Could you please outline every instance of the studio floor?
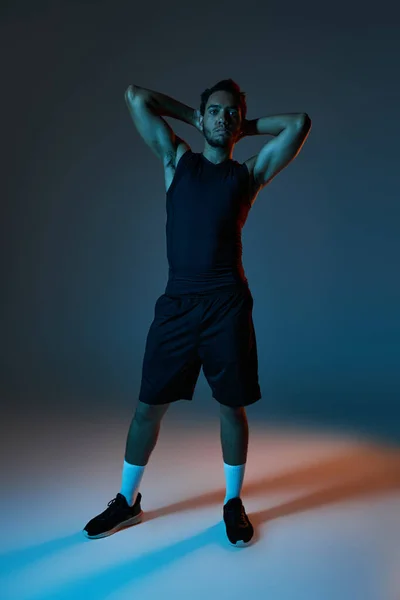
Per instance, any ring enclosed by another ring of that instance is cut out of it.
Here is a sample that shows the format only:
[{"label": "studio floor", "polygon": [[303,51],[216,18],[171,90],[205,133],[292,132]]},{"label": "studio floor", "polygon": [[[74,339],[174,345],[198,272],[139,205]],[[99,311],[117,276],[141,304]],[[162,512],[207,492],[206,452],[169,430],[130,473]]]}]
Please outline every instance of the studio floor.
[{"label": "studio floor", "polygon": [[10,422],[3,440],[2,462],[0,596],[2,600],[130,600],[183,599],[233,600],[267,598],[273,600],[400,600],[400,452],[353,437],[303,428],[254,424],[249,418],[250,434],[249,452],[242,499],[256,531],[252,546],[236,549],[227,542],[222,515],[224,478],[218,419],[203,421],[198,417],[178,422],[171,413],[165,417],[158,442],[141,482],[143,522],[104,539],[88,541],[81,532],[87,521],[103,510],[119,490],[123,456],[128,420],[120,418],[82,416],[75,412],[67,416],[34,418]]}]

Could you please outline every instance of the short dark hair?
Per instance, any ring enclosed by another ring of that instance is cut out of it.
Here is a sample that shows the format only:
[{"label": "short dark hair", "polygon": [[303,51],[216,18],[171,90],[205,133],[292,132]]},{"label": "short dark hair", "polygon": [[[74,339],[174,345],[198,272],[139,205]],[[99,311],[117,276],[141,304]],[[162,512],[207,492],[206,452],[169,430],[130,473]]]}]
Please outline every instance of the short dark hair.
[{"label": "short dark hair", "polygon": [[242,119],[246,119],[247,110],[246,97],[246,93],[240,90],[239,86],[236,82],[231,79],[227,79],[219,82],[212,87],[206,89],[201,95],[200,112],[204,117],[205,108],[209,98],[214,92],[219,91],[225,91],[231,93],[235,98],[235,100],[238,104],[241,110]]}]

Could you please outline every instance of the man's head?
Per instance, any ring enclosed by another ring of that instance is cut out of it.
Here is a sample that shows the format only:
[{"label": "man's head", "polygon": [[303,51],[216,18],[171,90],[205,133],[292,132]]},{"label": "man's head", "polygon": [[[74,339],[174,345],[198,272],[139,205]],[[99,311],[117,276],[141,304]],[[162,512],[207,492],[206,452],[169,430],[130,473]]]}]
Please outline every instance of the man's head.
[{"label": "man's head", "polygon": [[201,117],[204,136],[209,145],[216,148],[232,148],[236,142],[241,129],[242,122],[246,118],[247,108],[245,94],[232,79],[227,79],[219,82],[211,88],[204,91],[201,95],[200,113]]}]

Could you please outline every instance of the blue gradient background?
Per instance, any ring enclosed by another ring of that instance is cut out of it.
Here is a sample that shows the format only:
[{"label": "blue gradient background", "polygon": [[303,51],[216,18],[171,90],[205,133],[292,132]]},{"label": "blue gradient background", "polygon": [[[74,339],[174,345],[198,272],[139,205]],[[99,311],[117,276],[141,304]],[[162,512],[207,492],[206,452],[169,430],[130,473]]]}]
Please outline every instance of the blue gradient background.
[{"label": "blue gradient background", "polygon": [[[247,92],[248,118],[283,112],[307,111],[314,124],[309,138],[297,159],[258,196],[243,232],[243,262],[253,295],[262,400],[248,410],[257,421],[309,422],[319,426],[348,428],[396,443],[400,438],[400,330],[398,154],[400,89],[398,76],[399,48],[398,10],[383,1],[377,5],[311,2],[219,3],[206,1],[193,5],[179,0],[173,3],[81,2],[6,3],[2,9],[2,111],[3,169],[2,235],[3,256],[1,381],[5,407],[20,414],[81,411],[94,415],[99,411],[131,411],[137,403],[145,341],[156,301],[166,286],[165,196],[162,165],[137,134],[124,103],[124,90],[131,83],[164,92],[196,108],[202,90],[230,76]],[[215,410],[207,383],[201,373],[193,403],[182,410],[205,418]],[[269,136],[246,139],[237,145],[233,158],[242,161],[256,153],[267,140]],[[198,131],[171,119],[171,126],[198,152],[204,147]]]}]

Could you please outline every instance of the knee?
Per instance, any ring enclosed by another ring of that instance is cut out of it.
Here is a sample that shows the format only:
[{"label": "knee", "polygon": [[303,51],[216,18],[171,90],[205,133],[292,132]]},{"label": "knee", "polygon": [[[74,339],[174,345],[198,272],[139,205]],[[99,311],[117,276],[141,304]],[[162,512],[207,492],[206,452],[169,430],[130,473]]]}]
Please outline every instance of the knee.
[{"label": "knee", "polygon": [[220,414],[221,418],[230,420],[235,421],[242,420],[246,418],[246,413],[244,407],[230,407],[220,404]]},{"label": "knee", "polygon": [[161,405],[157,406],[149,405],[139,401],[135,414],[134,419],[138,424],[155,423],[160,422],[168,408],[169,404]]}]

